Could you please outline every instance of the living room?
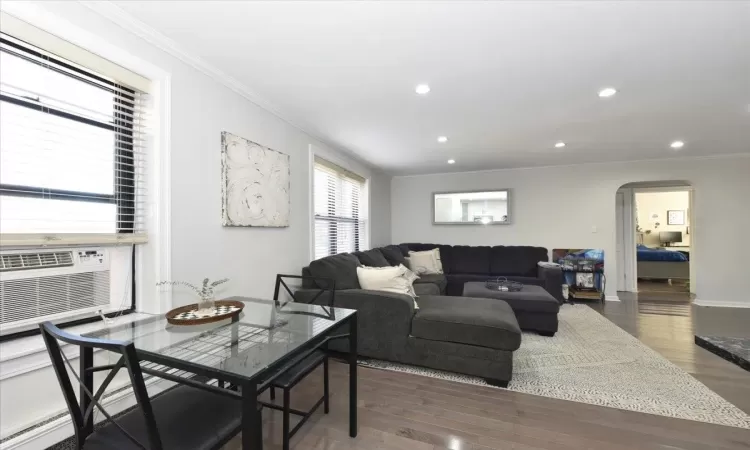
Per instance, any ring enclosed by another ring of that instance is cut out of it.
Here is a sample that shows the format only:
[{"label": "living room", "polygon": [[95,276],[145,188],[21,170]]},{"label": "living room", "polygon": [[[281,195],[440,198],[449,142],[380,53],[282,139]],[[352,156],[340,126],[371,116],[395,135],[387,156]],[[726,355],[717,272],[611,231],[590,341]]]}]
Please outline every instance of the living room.
[{"label": "living room", "polygon": [[[125,448],[639,448],[732,449],[750,446],[750,382],[748,348],[750,309],[744,259],[750,248],[745,239],[750,191],[750,1],[648,2],[235,2],[127,1],[61,2],[5,1],[0,3],[2,40],[0,227],[3,293],[0,350],[0,449]],[[690,298],[678,306],[663,294],[623,288],[619,282],[621,252],[616,195],[624,187],[643,184],[689,186]],[[4,265],[16,255],[42,255],[67,252],[84,266],[108,260],[106,292],[97,305],[62,304],[59,283],[46,294],[10,288],[43,269]],[[80,335],[133,342],[139,363],[97,346],[91,359],[114,371],[81,377],[107,413],[122,424],[155,405],[156,433],[129,430],[144,446],[122,437],[98,407],[76,419],[79,399],[66,398],[55,369],[86,364]],[[63,139],[96,140],[13,111],[25,109],[82,124],[100,120],[87,115],[102,104],[85,103],[76,87],[53,90],[10,59],[110,90],[107,128],[116,137],[105,166],[95,166],[99,147],[54,146]],[[180,339],[260,324],[265,333],[305,323],[284,346],[249,347],[227,343],[225,359],[207,363],[207,350],[190,362],[162,352]],[[136,334],[137,326],[201,301],[235,300],[226,312],[239,320],[167,327],[148,340]],[[466,209],[458,223],[439,223],[435,195],[477,193],[485,209]],[[58,206],[85,203],[115,205],[105,232],[90,232],[91,217]],[[371,273],[395,273],[389,280],[412,294],[364,288],[366,266],[383,266]],[[84,175],[107,166],[110,178],[55,183],[64,171]],[[565,273],[566,262],[594,263],[590,278]],[[114,193],[74,194],[103,179]],[[343,266],[320,267],[316,262],[345,252]],[[185,389],[201,392],[209,403],[187,403]],[[279,275],[311,275],[327,282],[283,279]],[[567,294],[578,287],[595,295],[591,300]],[[264,178],[242,171],[249,160]],[[53,336],[66,343],[56,360]],[[35,312],[24,311],[31,295],[38,303]],[[204,376],[176,378],[188,368]],[[157,364],[177,364],[159,374]]]}]

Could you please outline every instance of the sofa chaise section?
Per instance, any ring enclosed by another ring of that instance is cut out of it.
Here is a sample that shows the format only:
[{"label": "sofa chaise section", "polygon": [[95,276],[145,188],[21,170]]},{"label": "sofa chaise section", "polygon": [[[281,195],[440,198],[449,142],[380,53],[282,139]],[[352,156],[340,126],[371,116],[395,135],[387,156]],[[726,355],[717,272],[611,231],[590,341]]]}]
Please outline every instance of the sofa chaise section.
[{"label": "sofa chaise section", "polygon": [[[354,288],[335,290],[335,306],[358,310],[358,349],[361,356],[478,376],[496,385],[505,386],[512,376],[512,353],[520,346],[520,330],[512,310],[501,301],[489,299],[455,298],[438,295],[436,285],[428,284],[421,287],[417,285],[419,309],[415,308],[414,299],[408,295]],[[334,279],[337,286],[352,286],[351,269],[342,269],[347,265],[356,263],[348,256],[334,255],[312,262],[302,273],[306,275]],[[298,301],[309,302],[318,294],[320,285],[313,287],[309,282],[294,294]],[[331,341],[330,349],[344,352],[348,350],[346,341]],[[329,304],[328,292],[313,300],[319,304]]]}]

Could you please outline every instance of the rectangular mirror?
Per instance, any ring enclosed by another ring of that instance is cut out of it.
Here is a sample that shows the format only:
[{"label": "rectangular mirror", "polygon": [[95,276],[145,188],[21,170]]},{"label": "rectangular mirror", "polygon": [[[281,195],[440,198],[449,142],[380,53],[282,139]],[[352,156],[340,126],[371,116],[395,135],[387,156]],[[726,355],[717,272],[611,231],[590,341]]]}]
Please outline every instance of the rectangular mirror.
[{"label": "rectangular mirror", "polygon": [[510,192],[507,188],[502,190],[467,192],[445,192],[433,194],[433,224],[474,224],[478,225],[499,224],[510,224]]}]

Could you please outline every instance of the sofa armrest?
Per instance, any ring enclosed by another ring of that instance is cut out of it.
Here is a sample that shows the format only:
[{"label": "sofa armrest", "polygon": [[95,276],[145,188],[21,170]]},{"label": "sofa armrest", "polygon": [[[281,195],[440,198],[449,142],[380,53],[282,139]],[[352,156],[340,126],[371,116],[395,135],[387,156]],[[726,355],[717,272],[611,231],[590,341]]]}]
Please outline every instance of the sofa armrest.
[{"label": "sofa armrest", "polygon": [[440,289],[437,284],[429,283],[416,283],[412,285],[417,296],[428,295],[440,295]]},{"label": "sofa armrest", "polygon": [[[335,307],[354,309],[358,311],[358,349],[360,355],[378,358],[387,358],[404,351],[411,329],[411,322],[415,312],[414,299],[407,295],[381,291],[358,289],[349,289],[335,291]],[[308,301],[318,293],[319,289],[301,289],[295,292],[295,297],[302,302]],[[325,292],[315,300],[315,304],[328,305],[330,292]],[[345,341],[340,341],[339,345],[331,347],[335,350],[344,351],[340,346]]]},{"label": "sofa armrest", "polygon": [[562,292],[562,287],[564,279],[562,271],[560,267],[546,267],[538,266],[538,274],[537,276],[542,282],[543,287],[561,304],[565,302]]}]

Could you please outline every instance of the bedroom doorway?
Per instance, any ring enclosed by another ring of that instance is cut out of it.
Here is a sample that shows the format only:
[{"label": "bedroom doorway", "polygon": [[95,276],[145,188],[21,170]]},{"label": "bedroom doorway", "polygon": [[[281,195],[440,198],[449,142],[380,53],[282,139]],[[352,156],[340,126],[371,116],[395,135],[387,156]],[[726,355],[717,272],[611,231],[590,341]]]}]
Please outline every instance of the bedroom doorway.
[{"label": "bedroom doorway", "polygon": [[692,238],[694,232],[692,187],[687,184],[649,183],[630,183],[619,189],[616,196],[617,226],[618,291],[625,291],[659,295],[668,294],[669,299],[689,301],[694,288],[694,268],[691,262],[695,254]]}]

